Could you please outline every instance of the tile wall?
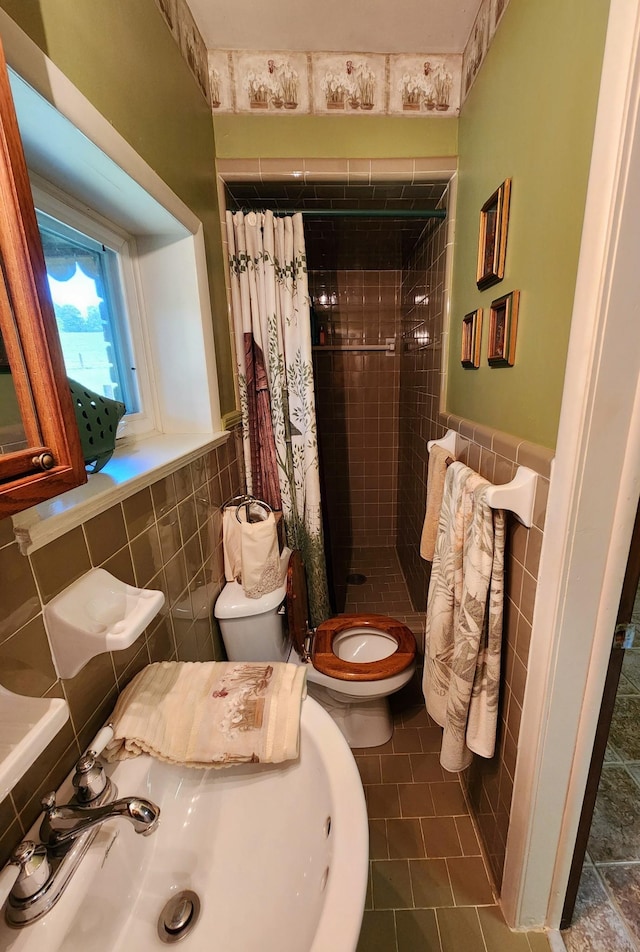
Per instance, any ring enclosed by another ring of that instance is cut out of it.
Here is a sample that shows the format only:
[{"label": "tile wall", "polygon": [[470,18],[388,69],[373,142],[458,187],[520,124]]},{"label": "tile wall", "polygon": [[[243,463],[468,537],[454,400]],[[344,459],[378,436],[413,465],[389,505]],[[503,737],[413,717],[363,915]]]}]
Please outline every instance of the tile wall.
[{"label": "tile wall", "polygon": [[440,413],[440,419],[445,428],[455,429],[459,434],[456,456],[491,482],[497,484],[509,482],[515,474],[518,465],[528,466],[539,474],[532,527],[527,529],[512,516],[508,518],[508,532],[505,557],[505,592],[501,691],[495,756],[489,760],[476,757],[463,778],[472,811],[477,823],[483,847],[498,889],[501,885],[510,815],[522,709],[527,673],[529,648],[548,493],[552,451],[489,428],[475,425],[456,416]]},{"label": "tile wall", "polygon": [[419,542],[424,516],[428,462],[427,441],[442,436],[447,428],[458,430],[458,457],[493,483],[506,483],[514,476],[517,464],[526,465],[539,473],[534,526],[529,530],[510,517],[506,562],[506,591],[502,685],[496,753],[490,761],[477,757],[463,779],[492,874],[499,890],[503,871],[533,613],[552,453],[544,448],[440,411],[443,377],[442,355],[446,352],[446,324],[447,250],[451,237],[451,223],[433,222],[427,228],[403,272],[401,306],[402,344],[399,400],[398,553],[415,611],[426,608],[430,566],[419,557]]},{"label": "tile wall", "polygon": [[[39,814],[41,796],[57,787],[110,713],[118,693],[146,663],[163,660],[204,661],[224,657],[216,625],[208,609],[224,583],[220,504],[243,488],[242,450],[236,433],[227,441],[26,557],[20,554],[9,519],[0,520],[0,678],[4,687],[24,695],[67,698],[71,718],[0,805],[0,866]],[[163,610],[129,649],[97,656],[72,679],[59,680],[54,667],[43,620],[43,605],[93,566],[101,566],[125,582],[163,591],[167,599]]]},{"label": "tile wall", "polygon": [[[518,465],[528,466],[539,474],[534,511],[534,525],[528,529],[510,516],[505,557],[505,594],[501,688],[496,749],[493,759],[475,757],[471,766],[461,777],[467,793],[471,812],[476,822],[483,850],[498,891],[501,887],[511,806],[535,598],[548,492],[552,452],[546,449],[492,429],[473,424],[451,414],[441,413],[429,439],[438,437],[450,428],[458,432],[457,457],[491,482],[497,484],[510,482]],[[426,491],[426,482],[420,486],[423,499]]]},{"label": "tile wall", "polygon": [[419,553],[420,539],[425,508],[425,491],[428,455],[425,442],[440,434],[438,419],[442,376],[441,366],[447,245],[449,222],[434,220],[427,225],[402,273],[401,294],[401,349],[399,403],[399,437],[398,526],[397,549],[415,610],[425,610],[429,578],[430,564],[421,559]]},{"label": "tile wall", "polygon": [[313,297],[317,320],[326,333],[326,345],[314,348],[314,365],[318,435],[321,458],[326,533],[333,563],[336,610],[342,610],[345,592],[344,585],[350,552],[358,546],[387,546],[395,540],[396,522],[399,359],[395,353],[390,356],[384,351],[342,350],[346,346],[382,345],[386,338],[397,338],[399,271],[311,271],[309,275],[310,292]]}]

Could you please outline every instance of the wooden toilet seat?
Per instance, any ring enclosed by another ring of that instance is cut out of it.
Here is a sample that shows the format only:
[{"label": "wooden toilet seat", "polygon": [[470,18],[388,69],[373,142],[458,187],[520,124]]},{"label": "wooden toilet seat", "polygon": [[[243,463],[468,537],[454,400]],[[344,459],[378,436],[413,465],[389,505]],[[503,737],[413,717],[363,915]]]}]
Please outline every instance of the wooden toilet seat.
[{"label": "wooden toilet seat", "polygon": [[[300,551],[294,550],[290,559],[287,574],[287,617],[290,637],[298,654],[304,659],[310,658],[316,670],[338,680],[355,681],[373,681],[386,679],[404,671],[415,661],[416,645],[414,635],[407,626],[389,616],[374,614],[361,614],[341,615],[323,622],[316,630],[309,650],[308,605],[304,565]],[[354,627],[377,629],[396,641],[398,647],[392,654],[378,661],[359,663],[342,660],[336,654],[333,646],[335,637]]]}]

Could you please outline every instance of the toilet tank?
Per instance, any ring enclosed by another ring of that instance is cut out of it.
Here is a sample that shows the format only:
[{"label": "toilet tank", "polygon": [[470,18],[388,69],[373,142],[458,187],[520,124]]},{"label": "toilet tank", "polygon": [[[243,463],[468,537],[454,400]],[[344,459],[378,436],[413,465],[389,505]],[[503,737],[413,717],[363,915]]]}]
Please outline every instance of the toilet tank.
[{"label": "toilet tank", "polygon": [[241,585],[236,581],[226,583],[215,604],[214,614],[219,623],[227,656],[230,661],[286,661],[289,653],[283,614],[279,614],[279,610],[283,604],[286,596],[286,582],[276,590],[257,599],[247,598]]}]

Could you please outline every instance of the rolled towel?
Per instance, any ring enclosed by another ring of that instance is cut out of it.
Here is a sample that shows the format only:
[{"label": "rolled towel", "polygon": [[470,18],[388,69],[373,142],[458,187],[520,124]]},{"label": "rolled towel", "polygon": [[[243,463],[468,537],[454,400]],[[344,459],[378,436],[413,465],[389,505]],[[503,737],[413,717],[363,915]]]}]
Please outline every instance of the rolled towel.
[{"label": "rolled towel", "polygon": [[114,737],[105,748],[104,756],[109,761],[121,760],[147,753],[165,762],[196,767],[219,767],[242,763],[278,763],[298,757],[301,703],[306,693],[305,666],[280,663],[182,662],[159,662],[148,666],[139,672],[119,696],[113,715]]},{"label": "rolled towel", "polygon": [[264,520],[252,523],[243,521],[241,525],[241,572],[243,591],[248,598],[258,598],[273,591],[282,584],[282,575],[276,523],[274,514],[270,512]]},{"label": "rolled towel", "polygon": [[443,496],[445,479],[447,468],[447,461],[452,459],[451,453],[438,445],[434,445],[429,454],[429,458],[426,497],[426,509],[420,544],[420,556],[427,561],[433,561]]}]

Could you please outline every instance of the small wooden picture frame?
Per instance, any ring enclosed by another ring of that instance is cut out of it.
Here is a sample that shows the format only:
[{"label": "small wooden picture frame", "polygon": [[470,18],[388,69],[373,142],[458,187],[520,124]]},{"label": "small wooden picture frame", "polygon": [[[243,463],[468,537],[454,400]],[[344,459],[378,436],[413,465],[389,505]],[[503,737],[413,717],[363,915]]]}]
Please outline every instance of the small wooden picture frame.
[{"label": "small wooden picture frame", "polygon": [[481,209],[476,284],[481,290],[491,286],[504,278],[511,186],[511,179],[506,179],[485,203]]},{"label": "small wooden picture frame", "polygon": [[488,363],[493,366],[513,366],[515,362],[515,353],[520,291],[515,290],[491,302],[489,325],[488,354]]},{"label": "small wooden picture frame", "polygon": [[478,309],[464,316],[462,323],[461,362],[463,367],[476,368],[480,366],[481,346],[482,318],[483,313],[482,309]]}]

